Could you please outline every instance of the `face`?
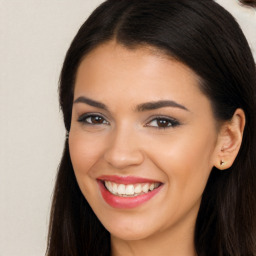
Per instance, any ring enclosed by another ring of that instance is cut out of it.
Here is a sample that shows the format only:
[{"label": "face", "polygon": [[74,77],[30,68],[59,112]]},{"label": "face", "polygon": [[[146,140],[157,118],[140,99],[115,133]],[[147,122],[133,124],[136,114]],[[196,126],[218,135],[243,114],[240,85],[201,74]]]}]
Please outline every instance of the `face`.
[{"label": "face", "polygon": [[82,62],[78,69],[74,92],[74,99],[69,143],[71,159],[76,177],[81,191],[99,219],[113,237],[128,240],[137,240],[146,238],[151,236],[174,232],[176,229],[193,232],[202,194],[214,163],[216,143],[218,135],[215,121],[209,100],[199,89],[199,80],[195,73],[183,64],[149,48],[128,49],[114,42],[108,42],[92,51]]}]

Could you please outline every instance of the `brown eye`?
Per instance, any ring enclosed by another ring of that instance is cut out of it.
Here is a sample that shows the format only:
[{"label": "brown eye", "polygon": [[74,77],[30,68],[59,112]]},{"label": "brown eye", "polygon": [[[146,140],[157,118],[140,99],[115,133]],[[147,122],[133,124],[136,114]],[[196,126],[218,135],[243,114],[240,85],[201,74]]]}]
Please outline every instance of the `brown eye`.
[{"label": "brown eye", "polygon": [[89,119],[88,122],[94,124],[100,124],[104,123],[104,119],[102,117],[98,116],[93,116],[86,119]]},{"label": "brown eye", "polygon": [[108,123],[102,116],[96,115],[85,115],[81,116],[78,120],[78,121],[83,123],[86,124],[95,125],[108,124]]},{"label": "brown eye", "polygon": [[160,118],[156,118],[150,121],[147,125],[147,126],[152,127],[159,128],[157,129],[162,129],[174,127],[180,124],[179,123],[177,120],[166,118],[162,118],[158,117]]},{"label": "brown eye", "polygon": [[157,122],[158,127],[162,127],[160,128],[171,126],[171,124],[169,120],[163,119],[158,119]]}]

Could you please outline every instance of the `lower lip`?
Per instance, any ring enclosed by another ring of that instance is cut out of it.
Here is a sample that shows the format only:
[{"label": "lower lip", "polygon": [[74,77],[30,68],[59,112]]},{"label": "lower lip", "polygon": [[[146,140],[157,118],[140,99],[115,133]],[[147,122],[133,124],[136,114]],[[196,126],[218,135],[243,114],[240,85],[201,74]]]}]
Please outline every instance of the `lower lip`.
[{"label": "lower lip", "polygon": [[161,190],[162,186],[158,186],[160,187],[154,189],[154,190],[144,194],[132,197],[125,197],[117,196],[109,192],[104,185],[102,181],[98,181],[99,187],[100,187],[100,191],[104,200],[111,206],[115,208],[124,209],[128,209],[137,207],[144,203],[148,201],[153,197]]}]

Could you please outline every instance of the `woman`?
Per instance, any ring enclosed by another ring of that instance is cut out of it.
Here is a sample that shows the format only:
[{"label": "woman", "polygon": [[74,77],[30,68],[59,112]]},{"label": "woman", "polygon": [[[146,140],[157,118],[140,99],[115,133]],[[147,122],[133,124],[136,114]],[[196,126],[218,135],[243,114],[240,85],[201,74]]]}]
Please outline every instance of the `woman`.
[{"label": "woman", "polygon": [[57,178],[53,199],[47,256],[70,255],[159,255],[202,255],[223,255],[242,256],[256,255],[255,246],[256,217],[255,128],[255,93],[256,75],[254,61],[245,37],[231,15],[212,0],[118,0],[108,0],[97,8],[80,29],[67,52],[60,79],[60,101],[67,133],[64,151]]}]

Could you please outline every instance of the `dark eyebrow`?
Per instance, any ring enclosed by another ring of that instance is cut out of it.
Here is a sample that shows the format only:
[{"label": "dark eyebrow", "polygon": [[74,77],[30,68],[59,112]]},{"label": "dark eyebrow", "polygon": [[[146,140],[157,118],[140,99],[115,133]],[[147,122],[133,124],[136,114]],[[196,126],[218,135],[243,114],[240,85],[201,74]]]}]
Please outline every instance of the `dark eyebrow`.
[{"label": "dark eyebrow", "polygon": [[[172,107],[179,108],[184,110],[189,111],[186,107],[174,101],[168,100],[159,100],[161,101],[149,102],[140,104],[136,107],[136,111],[140,112],[144,111],[153,110],[160,108],[167,107]],[[77,103],[84,103],[89,105],[95,107],[108,111],[108,109],[106,105],[102,103],[88,98],[83,96],[79,96],[74,102],[74,104]]]},{"label": "dark eyebrow", "polygon": [[186,107],[182,105],[177,103],[177,102],[169,100],[159,100],[161,101],[150,102],[144,103],[137,106],[136,110],[140,112],[145,111],[159,109],[157,108],[170,107],[179,108],[184,110],[189,111]]},{"label": "dark eyebrow", "polygon": [[79,97],[72,103],[84,103],[94,107],[96,107],[107,111],[108,110],[105,104],[102,103],[91,99],[87,98],[83,96]]}]

